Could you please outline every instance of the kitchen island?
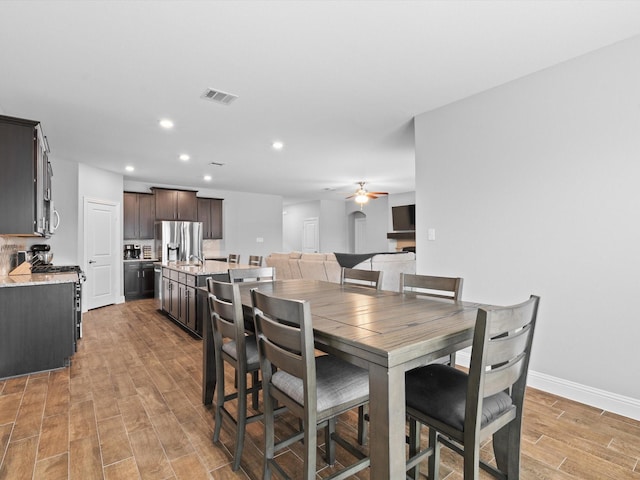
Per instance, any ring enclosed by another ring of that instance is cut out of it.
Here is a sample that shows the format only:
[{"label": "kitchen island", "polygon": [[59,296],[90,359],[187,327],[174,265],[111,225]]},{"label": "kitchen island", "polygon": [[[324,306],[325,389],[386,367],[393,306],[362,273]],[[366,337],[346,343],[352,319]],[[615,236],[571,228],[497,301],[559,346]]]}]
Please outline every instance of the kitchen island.
[{"label": "kitchen island", "polygon": [[207,297],[206,292],[202,287],[206,287],[206,279],[211,277],[219,281],[229,281],[228,270],[232,269],[253,268],[249,265],[231,264],[221,261],[208,260],[200,264],[196,264],[180,262],[164,262],[159,264],[162,268],[162,280],[161,309],[173,320],[181,326],[202,339],[204,324],[207,320],[208,314]]},{"label": "kitchen island", "polygon": [[0,276],[0,379],[68,366],[75,351],[76,332],[75,299],[75,284],[78,280],[77,273],[67,274],[33,274],[10,276]]}]

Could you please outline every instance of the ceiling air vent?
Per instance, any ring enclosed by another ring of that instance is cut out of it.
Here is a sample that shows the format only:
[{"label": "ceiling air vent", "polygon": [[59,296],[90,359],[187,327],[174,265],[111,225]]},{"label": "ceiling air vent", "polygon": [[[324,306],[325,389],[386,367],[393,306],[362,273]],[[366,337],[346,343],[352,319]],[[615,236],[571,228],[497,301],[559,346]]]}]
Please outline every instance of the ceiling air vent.
[{"label": "ceiling air vent", "polygon": [[218,103],[225,105],[228,105],[238,98],[238,96],[232,94],[208,88],[201,96],[203,99]]},{"label": "ceiling air vent", "polygon": [[216,166],[224,166],[224,163],[222,163],[213,161],[209,163],[209,165]]}]

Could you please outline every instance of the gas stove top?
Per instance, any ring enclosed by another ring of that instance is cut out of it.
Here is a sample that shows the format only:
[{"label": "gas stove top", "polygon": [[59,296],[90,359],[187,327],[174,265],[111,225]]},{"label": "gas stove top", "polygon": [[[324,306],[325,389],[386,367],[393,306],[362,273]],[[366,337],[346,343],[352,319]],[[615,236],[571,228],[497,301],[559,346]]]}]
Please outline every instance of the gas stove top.
[{"label": "gas stove top", "polygon": [[41,264],[32,265],[31,272],[34,273],[82,273],[80,266],[75,265],[65,266],[61,265]]},{"label": "gas stove top", "polygon": [[86,279],[86,277],[80,266],[76,265],[57,265],[38,263],[33,263],[31,269],[31,273],[55,274],[66,273],[77,273],[80,282],[84,282]]}]

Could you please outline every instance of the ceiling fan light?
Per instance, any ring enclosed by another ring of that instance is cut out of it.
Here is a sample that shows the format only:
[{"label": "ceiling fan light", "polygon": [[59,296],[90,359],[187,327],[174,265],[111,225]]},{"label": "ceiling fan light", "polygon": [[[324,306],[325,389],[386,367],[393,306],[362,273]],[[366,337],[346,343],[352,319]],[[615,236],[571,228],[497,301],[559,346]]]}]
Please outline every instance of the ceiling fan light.
[{"label": "ceiling fan light", "polygon": [[367,195],[362,193],[359,193],[355,198],[355,202],[361,204],[367,203],[369,199]]}]

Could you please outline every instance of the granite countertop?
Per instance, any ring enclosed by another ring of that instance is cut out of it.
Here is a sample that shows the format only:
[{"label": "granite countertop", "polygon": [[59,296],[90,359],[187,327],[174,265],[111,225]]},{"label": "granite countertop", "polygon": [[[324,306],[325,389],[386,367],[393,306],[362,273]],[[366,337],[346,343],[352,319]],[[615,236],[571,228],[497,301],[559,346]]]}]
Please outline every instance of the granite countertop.
[{"label": "granite countertop", "polygon": [[197,275],[205,275],[222,274],[227,273],[229,268],[252,268],[248,265],[230,264],[226,262],[211,260],[206,260],[203,265],[198,265],[187,263],[177,262],[165,262],[161,263],[162,267],[185,273]]},{"label": "granite countertop", "polygon": [[51,274],[37,273],[35,274],[18,275],[8,276],[10,275],[0,276],[0,288],[5,287],[25,286],[36,285],[41,285],[61,283],[75,283],[78,279],[78,275],[75,273],[61,273]]}]

